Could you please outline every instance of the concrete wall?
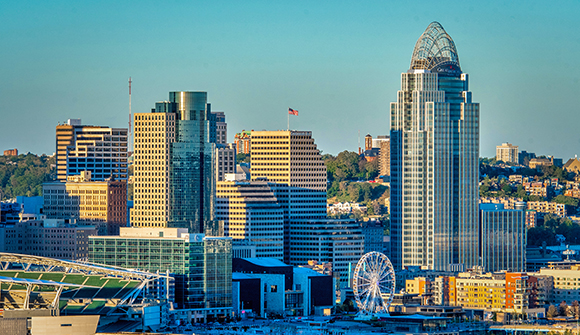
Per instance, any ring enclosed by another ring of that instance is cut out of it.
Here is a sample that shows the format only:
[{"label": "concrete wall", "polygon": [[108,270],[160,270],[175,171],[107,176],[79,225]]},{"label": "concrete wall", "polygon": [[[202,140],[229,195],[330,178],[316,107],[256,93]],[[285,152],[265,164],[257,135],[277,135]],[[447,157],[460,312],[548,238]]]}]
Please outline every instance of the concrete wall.
[{"label": "concrete wall", "polygon": [[81,315],[77,316],[42,317],[32,317],[31,322],[31,335],[93,335],[95,334],[99,319],[99,315],[88,315],[86,316]]}]

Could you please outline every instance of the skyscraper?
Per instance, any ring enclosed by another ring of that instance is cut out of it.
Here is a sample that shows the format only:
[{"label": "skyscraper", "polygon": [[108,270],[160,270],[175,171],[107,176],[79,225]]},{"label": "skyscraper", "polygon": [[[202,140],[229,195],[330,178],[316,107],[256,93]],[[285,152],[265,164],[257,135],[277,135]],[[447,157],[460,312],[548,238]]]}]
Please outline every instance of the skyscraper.
[{"label": "skyscraper", "polygon": [[80,175],[81,171],[90,171],[94,181],[103,181],[111,177],[117,180],[128,180],[127,165],[127,128],[112,128],[104,126],[94,126],[82,125],[81,119],[69,119],[66,124],[59,124],[56,128],[56,152],[57,180],[66,181],[68,175]]},{"label": "skyscraper", "polygon": [[265,179],[288,186],[289,197],[279,198],[288,210],[287,216],[291,219],[313,219],[326,218],[326,205],[327,177],[326,168],[310,131],[251,131],[251,180],[261,180]]},{"label": "skyscraper", "polygon": [[170,92],[170,102],[178,105],[178,115],[176,140],[171,147],[171,166],[170,181],[171,187],[170,222],[172,227],[181,228],[188,228],[190,233],[204,233],[209,236],[216,236],[221,235],[215,221],[215,191],[214,154],[216,139],[216,118],[207,102],[207,92]]},{"label": "skyscraper", "polygon": [[427,28],[415,45],[409,70],[401,75],[401,89],[397,95],[397,102],[390,105],[391,125],[391,255],[395,267],[400,269],[406,266],[420,266],[435,270],[461,270],[477,265],[478,251],[478,206],[479,104],[473,103],[468,86],[468,75],[461,71],[455,43],[438,22],[433,22]]},{"label": "skyscraper", "polygon": [[131,211],[131,221],[133,226],[187,228],[190,233],[203,233],[209,236],[220,236],[220,230],[214,219],[215,194],[214,155],[216,136],[216,117],[211,111],[206,92],[170,92],[168,101],[158,102],[151,113],[136,113],[134,117],[135,130],[134,207]]},{"label": "skyscraper", "polygon": [[293,265],[304,265],[313,260],[322,263],[332,263],[334,272],[340,274],[341,287],[349,285],[348,269],[355,265],[364,252],[364,238],[359,224],[354,219],[327,219],[327,171],[310,131],[282,130],[280,131],[251,131],[251,181],[268,181],[273,182],[269,187],[274,191],[274,195],[284,211],[284,262]]}]

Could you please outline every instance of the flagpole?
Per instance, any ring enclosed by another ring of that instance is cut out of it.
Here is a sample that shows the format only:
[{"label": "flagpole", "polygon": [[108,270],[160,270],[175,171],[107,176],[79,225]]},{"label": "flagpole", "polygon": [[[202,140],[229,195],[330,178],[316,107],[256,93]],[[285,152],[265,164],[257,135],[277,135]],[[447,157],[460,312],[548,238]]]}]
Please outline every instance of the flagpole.
[{"label": "flagpole", "polygon": [[289,116],[290,114],[288,111],[288,121],[287,126],[288,124],[287,129],[289,132],[289,118],[290,120]]}]

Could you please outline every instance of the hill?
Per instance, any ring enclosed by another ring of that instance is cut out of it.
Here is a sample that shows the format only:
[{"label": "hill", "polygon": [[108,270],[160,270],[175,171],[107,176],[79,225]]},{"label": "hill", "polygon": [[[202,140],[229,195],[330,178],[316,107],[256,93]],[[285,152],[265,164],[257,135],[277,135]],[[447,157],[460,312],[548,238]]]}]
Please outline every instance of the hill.
[{"label": "hill", "polygon": [[39,156],[29,153],[25,155],[13,156],[0,156],[0,199],[4,200],[21,196],[38,196],[42,195],[42,182],[55,179],[56,170],[55,165],[55,157],[50,157],[45,155]]}]

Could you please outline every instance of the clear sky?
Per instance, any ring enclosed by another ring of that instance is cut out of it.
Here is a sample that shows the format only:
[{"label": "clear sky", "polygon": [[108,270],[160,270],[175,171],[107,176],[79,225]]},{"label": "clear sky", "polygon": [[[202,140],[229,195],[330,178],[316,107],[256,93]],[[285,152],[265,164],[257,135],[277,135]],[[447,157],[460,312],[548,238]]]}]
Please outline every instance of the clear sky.
[{"label": "clear sky", "polygon": [[495,156],[495,146],[507,141],[539,155],[552,154],[565,159],[580,153],[580,82],[580,52],[579,1],[538,2],[406,1],[137,1],[9,1],[0,1],[0,150],[17,147],[21,152],[52,154],[55,150],[55,125],[70,118],[82,118],[84,124],[128,127],[128,76],[133,78],[133,112],[150,111],[156,101],[167,100],[169,90],[206,90],[213,109],[225,111],[228,124],[228,142],[241,130],[286,129],[288,107],[299,110],[299,117],[291,116],[291,129],[312,130],[318,147],[326,153],[336,154],[343,150],[358,150],[358,136],[389,134],[389,103],[396,100],[396,93],[400,86],[400,73],[408,69],[414,44],[431,21],[439,21],[455,41],[463,71],[469,74],[473,100],[481,104],[481,156]]}]

